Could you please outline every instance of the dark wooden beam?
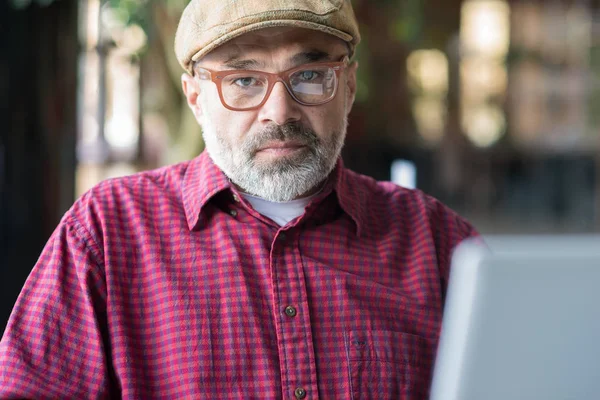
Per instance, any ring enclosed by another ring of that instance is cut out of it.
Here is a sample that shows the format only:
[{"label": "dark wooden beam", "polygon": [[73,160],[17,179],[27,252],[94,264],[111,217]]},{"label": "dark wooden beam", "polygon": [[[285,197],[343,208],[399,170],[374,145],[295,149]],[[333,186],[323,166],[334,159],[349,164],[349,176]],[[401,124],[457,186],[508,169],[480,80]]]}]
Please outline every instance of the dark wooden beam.
[{"label": "dark wooden beam", "polygon": [[65,211],[73,201],[74,187],[75,157],[78,41],[77,36],[77,0],[59,0],[46,7],[33,5],[23,10],[14,10],[4,0],[0,5],[0,120],[3,124],[0,136],[0,332],[4,328],[7,318],[25,279],[38,257],[42,247]]}]

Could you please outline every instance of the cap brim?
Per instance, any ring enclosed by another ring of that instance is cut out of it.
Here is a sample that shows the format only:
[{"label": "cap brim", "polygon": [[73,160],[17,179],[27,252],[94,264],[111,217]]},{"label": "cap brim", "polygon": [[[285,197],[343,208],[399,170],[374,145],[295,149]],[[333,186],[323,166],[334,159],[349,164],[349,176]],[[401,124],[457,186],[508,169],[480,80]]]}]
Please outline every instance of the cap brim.
[{"label": "cap brim", "polygon": [[188,72],[191,72],[191,64],[200,59],[218,47],[235,38],[250,32],[272,27],[293,27],[302,28],[319,31],[335,36],[348,43],[352,43],[353,37],[345,32],[313,22],[297,20],[269,20],[247,25],[221,36],[205,46],[200,50],[192,55],[186,65]]}]

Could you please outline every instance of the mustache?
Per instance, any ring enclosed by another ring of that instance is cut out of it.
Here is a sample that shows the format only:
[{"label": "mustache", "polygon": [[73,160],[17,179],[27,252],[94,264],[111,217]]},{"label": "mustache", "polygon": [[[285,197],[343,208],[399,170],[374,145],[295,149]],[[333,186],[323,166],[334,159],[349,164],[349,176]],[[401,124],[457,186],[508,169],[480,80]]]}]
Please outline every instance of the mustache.
[{"label": "mustache", "polygon": [[314,148],[320,141],[318,137],[314,131],[297,122],[292,122],[282,125],[271,124],[261,131],[253,135],[246,141],[245,146],[248,153],[246,154],[254,154],[267,143],[275,141],[289,141],[293,140],[301,143],[310,148]]}]

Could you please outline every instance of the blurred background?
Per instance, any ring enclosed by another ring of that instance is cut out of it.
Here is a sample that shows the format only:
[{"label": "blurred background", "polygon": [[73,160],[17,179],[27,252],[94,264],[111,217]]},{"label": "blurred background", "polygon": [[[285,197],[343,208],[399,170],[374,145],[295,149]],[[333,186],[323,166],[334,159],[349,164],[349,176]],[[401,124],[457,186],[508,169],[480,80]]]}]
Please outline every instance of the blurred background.
[{"label": "blurred background", "polygon": [[[600,0],[354,0],[363,38],[356,57],[360,63],[358,94],[343,155],[346,166],[364,174],[418,188],[442,200],[476,225],[482,233],[579,233],[600,232]],[[201,133],[180,92],[180,70],[172,50],[178,17],[189,0],[0,0],[0,261],[0,333],[22,286],[50,234],[74,200],[98,181],[195,157],[203,148]]]}]

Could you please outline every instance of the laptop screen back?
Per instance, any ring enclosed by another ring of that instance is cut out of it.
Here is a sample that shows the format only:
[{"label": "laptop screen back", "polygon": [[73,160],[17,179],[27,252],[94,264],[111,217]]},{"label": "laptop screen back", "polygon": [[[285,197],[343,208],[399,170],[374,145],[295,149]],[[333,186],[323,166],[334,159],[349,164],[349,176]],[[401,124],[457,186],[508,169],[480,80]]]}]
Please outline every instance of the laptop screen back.
[{"label": "laptop screen back", "polygon": [[431,391],[431,400],[524,400],[541,399],[545,400],[600,399],[600,236],[544,236],[538,237],[485,237],[488,249],[472,241],[463,243],[455,252],[445,308],[443,324]]}]

